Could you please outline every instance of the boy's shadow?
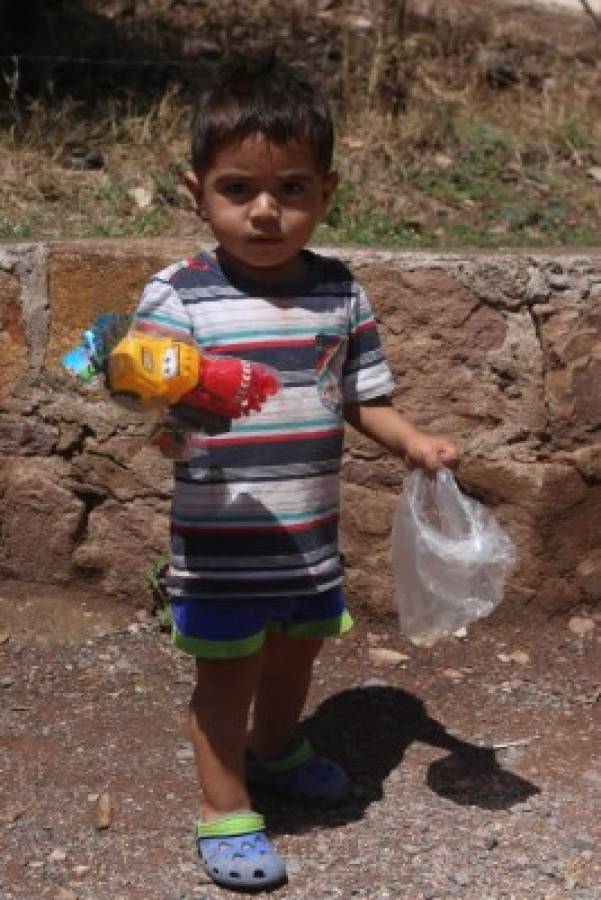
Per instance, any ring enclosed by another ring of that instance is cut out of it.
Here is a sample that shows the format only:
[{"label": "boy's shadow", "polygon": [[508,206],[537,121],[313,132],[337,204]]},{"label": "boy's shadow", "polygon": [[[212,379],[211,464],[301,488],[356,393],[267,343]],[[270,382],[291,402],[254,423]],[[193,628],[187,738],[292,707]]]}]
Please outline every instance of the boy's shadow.
[{"label": "boy's shadow", "polygon": [[450,735],[442,724],[429,716],[422,701],[405,691],[389,686],[371,686],[348,690],[329,697],[305,723],[305,730],[318,751],[340,763],[348,773],[353,785],[351,797],[342,807],[327,811],[294,805],[262,790],[255,793],[259,808],[268,814],[271,833],[301,832],[314,826],[332,827],[362,818],[371,803],[383,798],[383,782],[402,760],[406,750],[415,740],[450,751],[449,755],[430,764],[426,778],[428,786],[437,794],[460,805],[473,805],[492,810],[506,809],[541,791],[536,785],[502,768],[497,761],[493,750],[475,745]]}]

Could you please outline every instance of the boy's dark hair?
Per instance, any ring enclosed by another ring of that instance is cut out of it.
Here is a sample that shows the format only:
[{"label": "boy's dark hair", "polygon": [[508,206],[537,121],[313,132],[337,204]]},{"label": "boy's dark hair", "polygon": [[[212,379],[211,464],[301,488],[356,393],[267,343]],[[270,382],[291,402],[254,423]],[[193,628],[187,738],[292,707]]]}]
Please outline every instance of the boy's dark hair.
[{"label": "boy's dark hair", "polygon": [[277,144],[300,138],[308,141],[313,150],[316,164],[326,175],[331,169],[334,138],[332,116],[324,96],[297,68],[277,60],[273,50],[249,57],[232,59],[218,67],[210,83],[201,94],[192,123],[191,136],[192,167],[199,175],[210,166],[219,147],[231,141],[241,140],[252,134],[260,133]]}]

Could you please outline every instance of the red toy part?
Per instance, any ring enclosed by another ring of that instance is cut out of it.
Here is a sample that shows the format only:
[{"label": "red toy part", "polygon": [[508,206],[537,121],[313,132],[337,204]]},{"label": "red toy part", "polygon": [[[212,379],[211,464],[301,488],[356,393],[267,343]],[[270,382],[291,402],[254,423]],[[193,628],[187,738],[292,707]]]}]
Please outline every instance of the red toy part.
[{"label": "red toy part", "polygon": [[210,411],[229,418],[237,418],[259,410],[269,397],[277,393],[280,388],[280,382],[274,371],[260,364],[237,358],[203,356],[200,362],[198,387],[181,397],[180,403]]}]

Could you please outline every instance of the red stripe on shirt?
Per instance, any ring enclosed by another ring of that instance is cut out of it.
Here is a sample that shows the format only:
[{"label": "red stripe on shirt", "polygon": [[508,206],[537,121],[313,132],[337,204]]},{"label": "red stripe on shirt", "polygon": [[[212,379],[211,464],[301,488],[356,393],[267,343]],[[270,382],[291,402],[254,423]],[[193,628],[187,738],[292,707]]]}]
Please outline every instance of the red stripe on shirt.
[{"label": "red stripe on shirt", "polygon": [[253,349],[276,348],[292,348],[310,346],[314,345],[314,338],[308,339],[268,340],[259,340],[255,341],[251,340],[232,343],[227,344],[223,343],[209,345],[206,349],[209,351],[223,351],[235,353],[242,350]]},{"label": "red stripe on shirt", "polygon": [[357,334],[365,331],[370,330],[376,329],[377,326],[375,320],[370,320],[358,325],[354,330],[353,328],[352,334]]},{"label": "red stripe on shirt", "polygon": [[212,436],[208,439],[204,438],[192,441],[194,445],[201,446],[205,445],[209,439],[212,445],[226,446],[265,443],[271,443],[307,440],[341,435],[345,432],[343,428],[336,428],[318,431],[308,431],[296,433],[286,433],[274,435],[267,435],[263,434],[259,435],[242,436],[227,438],[223,438],[216,436]]},{"label": "red stripe on shirt", "polygon": [[215,522],[205,525],[181,525],[172,521],[172,532],[181,534],[219,531],[225,533],[254,533],[258,531],[265,532],[294,532],[305,531],[330,522],[337,521],[339,513],[332,513],[303,523],[289,524],[242,525],[221,525]]}]

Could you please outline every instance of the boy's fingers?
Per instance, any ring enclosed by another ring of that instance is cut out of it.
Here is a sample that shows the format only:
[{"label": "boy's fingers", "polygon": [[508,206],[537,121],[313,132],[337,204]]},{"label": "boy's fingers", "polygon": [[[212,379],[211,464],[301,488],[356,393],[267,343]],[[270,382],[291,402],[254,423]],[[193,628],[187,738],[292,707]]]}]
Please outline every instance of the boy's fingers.
[{"label": "boy's fingers", "polygon": [[434,472],[438,469],[443,465],[443,461],[439,452],[434,450],[428,451],[424,454],[424,462],[425,466],[430,472]]},{"label": "boy's fingers", "polygon": [[458,457],[458,452],[456,447],[450,443],[446,443],[438,450],[438,457],[441,462],[446,465],[451,465],[457,461]]}]

